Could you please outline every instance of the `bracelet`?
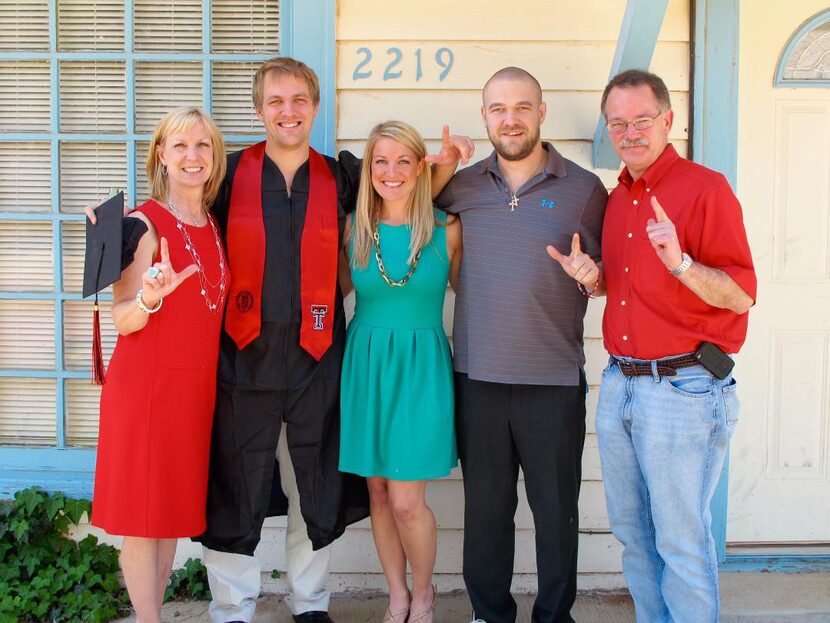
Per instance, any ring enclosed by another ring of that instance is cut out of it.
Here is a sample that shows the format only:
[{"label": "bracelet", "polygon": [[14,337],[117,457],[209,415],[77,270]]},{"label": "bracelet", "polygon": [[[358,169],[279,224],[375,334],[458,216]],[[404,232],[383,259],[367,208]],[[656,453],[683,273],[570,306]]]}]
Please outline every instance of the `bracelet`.
[{"label": "bracelet", "polygon": [[599,280],[597,281],[590,291],[581,283],[577,282],[578,287],[581,294],[585,297],[590,299],[595,298],[594,294],[598,288]]},{"label": "bracelet", "polygon": [[158,304],[153,308],[148,308],[142,299],[143,289],[139,289],[136,296],[136,303],[139,309],[143,312],[149,314],[155,313],[161,309],[163,302],[163,298],[159,300]]},{"label": "bracelet", "polygon": [[585,297],[590,299],[596,297],[594,296],[599,286],[600,281],[601,277],[601,272],[598,272],[597,278],[591,290],[588,290],[581,282],[577,281],[577,283],[580,293]]}]

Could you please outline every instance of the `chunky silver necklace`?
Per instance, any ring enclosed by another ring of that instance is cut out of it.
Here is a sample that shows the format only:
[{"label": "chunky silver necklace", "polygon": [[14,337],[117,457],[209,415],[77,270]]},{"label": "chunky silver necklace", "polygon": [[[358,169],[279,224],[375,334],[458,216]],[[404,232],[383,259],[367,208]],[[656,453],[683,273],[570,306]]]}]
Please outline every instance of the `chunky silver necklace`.
[{"label": "chunky silver necklace", "polygon": [[401,280],[394,280],[390,278],[386,271],[380,252],[379,218],[376,218],[374,226],[373,237],[375,252],[375,257],[381,276],[388,285],[394,287],[402,287],[410,280],[418,264],[421,253],[421,248],[415,255],[407,273]]},{"label": "chunky silver necklace", "polygon": [[[200,284],[200,292],[203,297],[208,308],[211,312],[216,313],[223,309],[227,279],[223,250],[217,227],[212,216],[206,212],[207,219],[213,232],[219,259],[220,276],[218,281],[214,283],[208,279],[197,249],[193,243],[181,213],[174,205],[168,196],[167,203],[171,212],[177,220],[177,227],[181,234],[186,248],[197,267],[197,272]],[[212,291],[218,291],[214,300],[208,291]]]}]

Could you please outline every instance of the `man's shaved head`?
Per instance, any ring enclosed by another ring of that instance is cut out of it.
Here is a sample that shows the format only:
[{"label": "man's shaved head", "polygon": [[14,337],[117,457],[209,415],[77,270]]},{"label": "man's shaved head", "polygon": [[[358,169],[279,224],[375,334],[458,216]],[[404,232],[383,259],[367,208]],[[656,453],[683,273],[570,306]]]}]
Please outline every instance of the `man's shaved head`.
[{"label": "man's shaved head", "polygon": [[517,67],[506,67],[495,73],[486,83],[483,92],[482,116],[490,141],[501,158],[512,161],[523,160],[542,149],[540,138],[540,130],[546,114],[546,107],[542,99],[542,91],[539,83],[529,72]]},{"label": "man's shaved head", "polygon": [[509,66],[499,70],[491,76],[489,80],[485,83],[482,94],[484,98],[489,86],[494,82],[503,80],[512,81],[526,81],[532,84],[538,96],[537,102],[542,102],[542,90],[539,82],[532,74],[521,68]]}]

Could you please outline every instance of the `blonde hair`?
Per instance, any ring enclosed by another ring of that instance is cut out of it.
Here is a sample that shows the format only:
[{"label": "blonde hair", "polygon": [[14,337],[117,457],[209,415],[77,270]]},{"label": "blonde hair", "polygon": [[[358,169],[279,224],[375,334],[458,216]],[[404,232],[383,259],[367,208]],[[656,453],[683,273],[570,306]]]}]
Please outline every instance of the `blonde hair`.
[{"label": "blonde hair", "polygon": [[155,129],[149,147],[146,166],[146,171],[152,198],[158,201],[166,201],[169,193],[168,179],[158,153],[158,148],[163,145],[168,136],[176,132],[187,131],[199,123],[203,123],[210,137],[213,155],[213,168],[204,187],[204,200],[206,207],[210,207],[215,199],[226,172],[226,157],[224,140],[220,131],[209,115],[204,110],[193,107],[183,107],[172,110],[162,117]]},{"label": "blonde hair", "polygon": [[[374,148],[380,138],[390,138],[410,149],[421,162],[428,152],[421,136],[412,126],[400,121],[387,121],[374,127],[369,135],[363,160],[354,221],[350,235],[353,247],[351,263],[352,267],[365,268],[372,252],[374,226],[378,219],[382,200],[372,184],[371,167]],[[408,221],[410,230],[409,261],[410,265],[419,251],[431,241],[435,225],[431,194],[431,175],[430,168],[427,164],[417,178],[408,204]]]},{"label": "blonde hair", "polygon": [[257,70],[253,78],[252,91],[252,100],[254,107],[257,111],[261,110],[263,99],[264,80],[267,75],[272,73],[281,76],[290,76],[306,82],[312,102],[316,106],[320,101],[320,87],[317,75],[307,64],[290,57],[276,57],[264,62]]}]

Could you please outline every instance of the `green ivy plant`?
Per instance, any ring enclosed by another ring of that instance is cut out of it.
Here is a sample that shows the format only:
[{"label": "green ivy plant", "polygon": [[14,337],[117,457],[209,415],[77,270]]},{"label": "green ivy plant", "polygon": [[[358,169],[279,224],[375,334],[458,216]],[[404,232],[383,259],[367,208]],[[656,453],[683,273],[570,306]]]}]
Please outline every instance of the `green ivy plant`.
[{"label": "green ivy plant", "polygon": [[201,560],[189,558],[182,568],[172,572],[164,597],[164,601],[179,600],[193,600],[206,601],[211,599],[211,594],[209,589],[206,569]]},{"label": "green ivy plant", "polygon": [[118,549],[99,543],[95,536],[89,535],[77,543],[67,536],[70,526],[78,524],[83,514],[91,509],[88,501],[68,498],[60,493],[50,494],[38,488],[30,488],[16,493],[13,500],[0,502],[0,623],[70,622],[83,621],[102,623],[125,614],[129,607],[129,598],[119,579]]}]

